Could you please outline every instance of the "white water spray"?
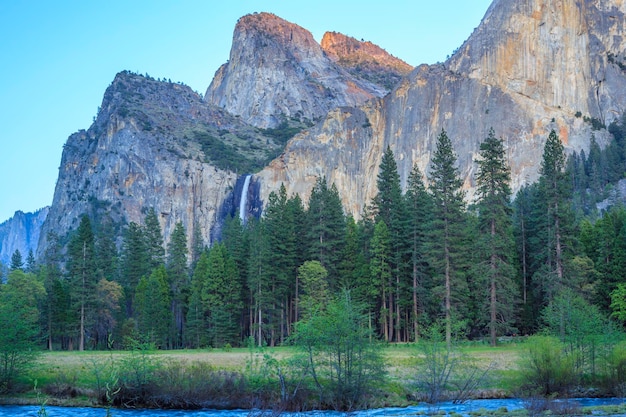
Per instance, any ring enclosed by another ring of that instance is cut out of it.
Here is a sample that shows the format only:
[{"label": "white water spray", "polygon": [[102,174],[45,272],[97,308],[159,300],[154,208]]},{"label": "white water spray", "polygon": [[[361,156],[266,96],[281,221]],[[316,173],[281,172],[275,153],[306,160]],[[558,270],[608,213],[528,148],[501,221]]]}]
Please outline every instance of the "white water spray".
[{"label": "white water spray", "polygon": [[246,175],[242,189],[241,193],[239,211],[239,216],[243,225],[246,221],[247,203],[248,191],[250,183],[251,175]]}]

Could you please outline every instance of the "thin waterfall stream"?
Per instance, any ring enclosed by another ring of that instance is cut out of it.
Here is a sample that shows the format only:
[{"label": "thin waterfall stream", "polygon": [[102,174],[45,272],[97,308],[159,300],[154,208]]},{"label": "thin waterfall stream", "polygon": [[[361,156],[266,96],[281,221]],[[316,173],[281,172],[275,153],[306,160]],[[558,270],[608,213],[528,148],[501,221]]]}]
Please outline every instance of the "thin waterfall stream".
[{"label": "thin waterfall stream", "polygon": [[241,193],[239,208],[239,216],[243,225],[246,223],[247,205],[248,192],[250,184],[251,175],[249,173],[245,178]]}]

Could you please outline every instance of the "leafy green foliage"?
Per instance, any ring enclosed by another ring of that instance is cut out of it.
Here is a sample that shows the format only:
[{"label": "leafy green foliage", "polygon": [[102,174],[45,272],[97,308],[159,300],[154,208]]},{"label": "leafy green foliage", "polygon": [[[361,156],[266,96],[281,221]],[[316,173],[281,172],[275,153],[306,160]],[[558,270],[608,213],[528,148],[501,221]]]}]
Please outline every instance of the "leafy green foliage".
[{"label": "leafy green foliage", "polygon": [[0,284],[0,342],[0,392],[4,393],[13,389],[13,385],[17,377],[21,376],[28,367],[33,364],[37,357],[39,343],[38,334],[39,311],[37,307],[45,296],[45,288],[37,279],[35,275],[25,273],[18,268],[9,273],[6,284]]},{"label": "leafy green foliage", "polygon": [[572,357],[564,353],[564,346],[557,338],[548,336],[541,336],[537,335],[529,338],[526,343],[527,349],[521,360],[520,368],[522,371],[525,388],[529,391],[535,394],[548,395],[566,391],[575,383],[575,376]]},{"label": "leafy green foliage", "polygon": [[261,129],[262,132],[266,135],[272,137],[277,140],[279,144],[285,145],[287,141],[303,130],[304,127],[302,123],[298,123],[291,121],[283,120],[277,127],[273,128]]},{"label": "leafy green foliage", "polygon": [[367,326],[367,315],[363,314],[362,307],[351,299],[350,293],[345,291],[329,303],[325,310],[319,310],[310,317],[297,323],[293,342],[307,355],[308,365],[305,369],[313,380],[323,401],[337,410],[352,410],[360,406],[381,382],[385,375],[383,358],[379,343],[377,344]]}]

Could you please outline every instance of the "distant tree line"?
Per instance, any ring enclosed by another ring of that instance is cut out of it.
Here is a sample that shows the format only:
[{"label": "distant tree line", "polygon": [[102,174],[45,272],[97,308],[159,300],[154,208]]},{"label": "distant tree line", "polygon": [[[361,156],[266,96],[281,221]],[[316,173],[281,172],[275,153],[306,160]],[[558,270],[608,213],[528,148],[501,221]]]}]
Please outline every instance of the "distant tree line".
[{"label": "distant tree line", "polygon": [[438,136],[426,186],[422,173],[415,165],[403,190],[394,155],[389,147],[383,155],[377,180],[378,193],[358,220],[346,215],[336,186],[319,177],[305,207],[299,195],[288,195],[284,186],[270,195],[262,218],[243,222],[237,217],[227,219],[221,242],[204,247],[198,230],[188,231],[178,222],[166,248],[156,212],[149,208],[142,224],[130,223],[125,228],[121,248],[116,248],[113,224],[104,215],[96,225],[85,214],[64,247],[59,237],[51,234],[48,247],[37,265],[30,253],[25,263],[16,251],[0,295],[6,294],[14,281],[30,281],[37,312],[28,314],[38,344],[57,350],[121,348],[129,341],[142,341],[163,349],[239,346],[251,338],[258,345],[276,346],[290,341],[297,323],[314,316],[316,308],[347,293],[365,317],[369,333],[387,342],[417,342],[433,324],[441,325],[448,344],[454,338],[486,339],[494,346],[501,337],[532,333],[559,321],[550,321],[563,303],[593,309],[602,320],[626,321],[626,209],[616,202],[599,216],[594,204],[615,195],[614,186],[626,173],[625,132],[623,125],[611,125],[614,140],[602,150],[592,138],[590,150],[567,158],[561,141],[553,130],[546,140],[538,181],[521,189],[513,201],[504,142],[491,129],[481,145],[477,165],[475,201],[467,205],[451,140],[443,129]]}]

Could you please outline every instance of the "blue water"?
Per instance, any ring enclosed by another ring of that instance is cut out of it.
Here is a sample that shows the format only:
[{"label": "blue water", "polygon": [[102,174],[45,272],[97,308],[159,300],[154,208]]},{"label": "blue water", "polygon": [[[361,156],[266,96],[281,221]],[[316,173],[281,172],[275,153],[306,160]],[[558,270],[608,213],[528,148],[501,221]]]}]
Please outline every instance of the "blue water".
[{"label": "blue water", "polygon": [[[453,412],[467,417],[469,412],[481,409],[495,410],[505,406],[509,411],[517,409],[524,408],[525,402],[520,399],[502,399],[500,400],[472,400],[463,404],[443,403],[435,405],[421,405],[402,408],[389,408],[368,410],[350,413],[350,417],[394,417],[409,416],[413,417],[417,414],[426,415],[444,412],[448,415]],[[266,413],[244,410],[198,410],[192,411],[170,410],[125,410],[111,409],[111,416],[116,417],[273,417],[271,412]],[[102,417],[106,416],[106,410],[99,408],[90,408],[78,407],[74,408],[46,406],[45,410],[48,417]],[[39,406],[0,406],[0,417],[11,416],[38,416]],[[621,404],[625,400],[621,398],[597,399],[582,398],[568,401],[576,401],[580,407]],[[303,413],[283,413],[280,417],[340,417],[346,414],[335,412],[326,412],[314,411]]]}]

